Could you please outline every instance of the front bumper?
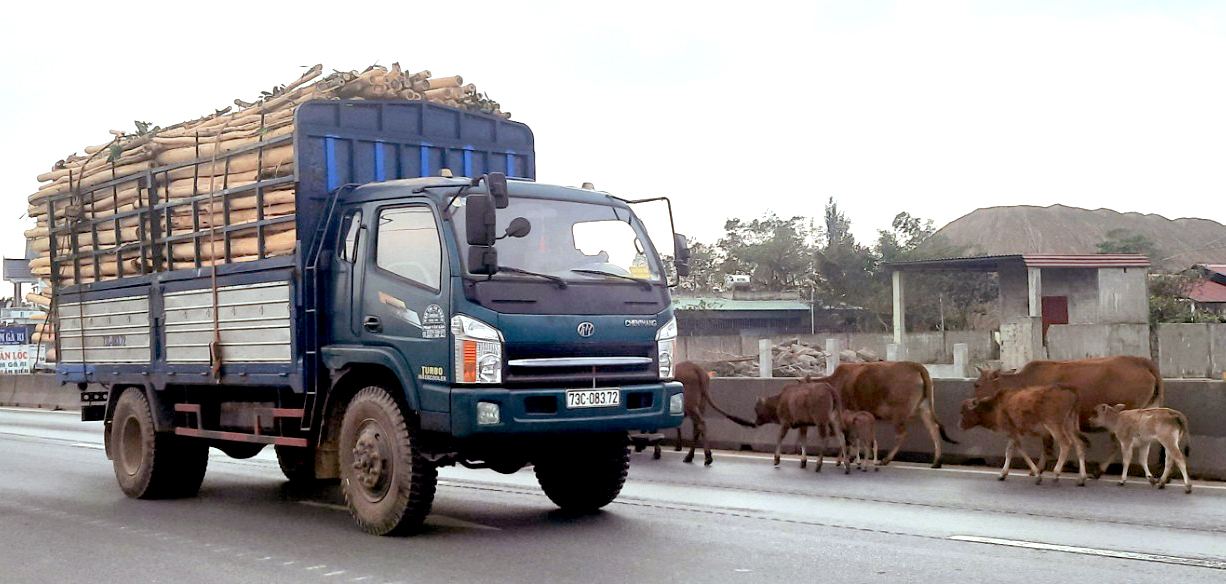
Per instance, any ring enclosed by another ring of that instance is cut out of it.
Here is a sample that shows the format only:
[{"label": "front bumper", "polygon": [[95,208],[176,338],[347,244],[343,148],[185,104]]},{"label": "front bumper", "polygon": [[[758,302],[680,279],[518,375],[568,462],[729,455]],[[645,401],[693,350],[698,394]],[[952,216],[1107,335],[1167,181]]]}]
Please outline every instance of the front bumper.
[{"label": "front bumper", "polygon": [[[655,432],[661,429],[678,427],[682,422],[683,414],[670,414],[668,406],[671,396],[682,393],[682,386],[678,381],[652,384],[620,386],[620,402],[619,406],[567,409],[565,389],[521,389],[458,387],[451,389],[450,427],[452,436],[459,438],[505,434],[532,434],[641,431]],[[498,404],[501,412],[499,424],[477,424],[477,402],[490,402]]]}]

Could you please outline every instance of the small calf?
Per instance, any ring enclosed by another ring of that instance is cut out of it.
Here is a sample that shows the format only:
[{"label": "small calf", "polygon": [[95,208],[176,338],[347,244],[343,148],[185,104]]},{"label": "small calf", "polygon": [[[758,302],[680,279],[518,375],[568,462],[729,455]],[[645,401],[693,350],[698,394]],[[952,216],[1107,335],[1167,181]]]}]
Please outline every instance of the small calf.
[{"label": "small calf", "polygon": [[[1134,447],[1141,445],[1140,461],[1148,481],[1160,489],[1169,482],[1173,463],[1178,465],[1183,477],[1186,493],[1191,493],[1192,487],[1187,471],[1184,453],[1180,449],[1180,443],[1186,444],[1188,437],[1188,423],[1185,415],[1176,410],[1161,407],[1125,410],[1125,404],[1100,404],[1095,407],[1094,414],[1089,421],[1092,425],[1107,428],[1118,440],[1123,458],[1123,466],[1120,486],[1125,485]],[[1160,479],[1155,480],[1147,464],[1151,445],[1154,441],[1161,443],[1166,452],[1165,469]],[[1113,460],[1109,458],[1104,467]]]},{"label": "small calf", "polygon": [[878,444],[875,433],[876,419],[872,413],[865,411],[841,410],[841,421],[844,429],[848,460],[843,461],[850,469],[852,452],[855,452],[855,463],[861,471],[866,471],[865,461],[871,451],[871,465],[875,471],[879,470],[877,457],[878,449]]},{"label": "small calf", "polygon": [[[818,462],[815,469],[820,472],[823,461],[822,448],[828,435],[828,429],[833,428],[833,436],[839,438],[840,448],[840,459],[846,460],[846,446],[841,438],[843,434],[838,412],[841,408],[841,400],[837,391],[827,382],[810,382],[807,376],[804,381],[786,385],[779,394],[758,399],[755,405],[756,424],[779,423],[781,427],[774,458],[774,465],[779,465],[783,440],[791,428],[799,428],[798,440],[801,456],[800,468],[805,468],[807,464],[806,444],[808,428],[816,425],[823,442],[817,451]],[[849,465],[845,472],[850,472]]]},{"label": "small calf", "polygon": [[1079,486],[1084,486],[1086,479],[1085,452],[1078,432],[1077,393],[1072,389],[1051,385],[1037,385],[1015,389],[1002,389],[987,397],[968,399],[962,403],[960,427],[964,430],[979,426],[1006,434],[1009,438],[1006,448],[1004,465],[999,480],[1004,480],[1009,473],[1014,446],[1020,451],[1038,485],[1042,480],[1042,469],[1036,466],[1022,446],[1022,436],[1049,433],[1059,446],[1059,454],[1055,469],[1055,482],[1059,479],[1070,445],[1074,446],[1080,463]]}]

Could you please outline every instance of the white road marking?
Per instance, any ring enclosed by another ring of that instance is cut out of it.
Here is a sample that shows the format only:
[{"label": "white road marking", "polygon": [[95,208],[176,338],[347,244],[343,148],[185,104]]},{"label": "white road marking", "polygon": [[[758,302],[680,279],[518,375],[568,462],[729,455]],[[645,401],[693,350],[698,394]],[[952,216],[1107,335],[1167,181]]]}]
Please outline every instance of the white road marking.
[{"label": "white road marking", "polygon": [[1093,548],[1080,547],[1015,540],[956,535],[950,536],[950,540],[1050,551],[1151,562],[1209,568],[1213,569],[1226,570],[1226,561],[1162,555]]},{"label": "white road marking", "polygon": [[[467,521],[451,517],[440,515],[432,514],[427,516],[425,524],[437,527],[445,527],[477,529],[501,531],[500,528]],[[344,505],[332,504],[313,501],[299,501],[299,503],[307,506],[323,508],[340,511],[349,511],[348,507]]]}]

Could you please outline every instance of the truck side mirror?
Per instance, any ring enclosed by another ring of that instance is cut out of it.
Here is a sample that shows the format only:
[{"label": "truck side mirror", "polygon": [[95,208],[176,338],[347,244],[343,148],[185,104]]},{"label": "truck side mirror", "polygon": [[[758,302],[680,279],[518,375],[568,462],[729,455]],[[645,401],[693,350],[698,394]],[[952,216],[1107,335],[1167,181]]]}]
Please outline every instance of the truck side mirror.
[{"label": "truck side mirror", "polygon": [[491,246],[473,246],[468,249],[468,271],[473,274],[477,274],[492,275],[498,271],[497,250]]},{"label": "truck side mirror", "polygon": [[488,194],[493,198],[494,206],[498,209],[504,209],[508,207],[509,200],[506,174],[498,172],[490,172],[485,177]]},{"label": "truck side mirror", "polygon": [[495,204],[490,195],[472,194],[465,199],[466,215],[466,231],[467,241],[470,246],[492,246],[496,240],[496,219]]},{"label": "truck side mirror", "polygon": [[674,234],[675,254],[675,264],[677,275],[681,277],[690,275],[690,266],[689,264],[691,256],[687,241],[684,235],[680,234]]}]

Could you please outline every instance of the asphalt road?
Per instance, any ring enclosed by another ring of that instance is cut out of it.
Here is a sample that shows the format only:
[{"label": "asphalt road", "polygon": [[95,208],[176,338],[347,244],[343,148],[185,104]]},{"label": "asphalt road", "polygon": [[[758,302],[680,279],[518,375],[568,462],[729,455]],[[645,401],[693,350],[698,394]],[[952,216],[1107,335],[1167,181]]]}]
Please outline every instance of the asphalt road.
[{"label": "asphalt road", "polygon": [[657,461],[647,452],[633,454],[630,477],[620,498],[599,514],[574,518],[559,513],[539,489],[530,469],[511,474],[442,468],[436,501],[425,532],[406,538],[371,537],[354,527],[334,486],[308,491],[288,487],[270,450],[250,460],[233,460],[214,450],[199,498],[169,501],[135,501],[122,496],[101,446],[101,423],[80,423],[74,414],[0,408],[0,583],[46,583],[373,583],[497,582],[505,584],[552,582],[848,582],[1226,582],[1226,486],[1198,481],[1191,496],[1176,487],[1157,491],[1136,478],[1124,489],[1105,479],[1079,489],[1070,480],[1036,485],[1018,469],[1008,481],[998,482],[992,469],[895,464],[876,472],[841,474],[828,459],[821,473],[799,469],[795,456],[774,469],[768,456],[717,451],[714,466],[687,465],[670,449]]}]

